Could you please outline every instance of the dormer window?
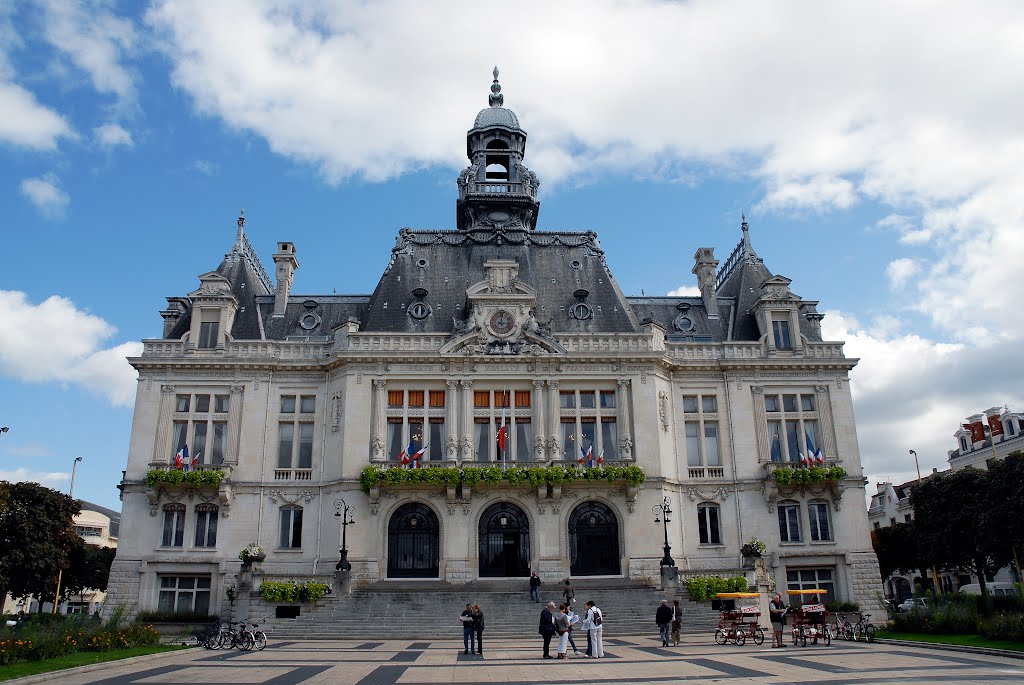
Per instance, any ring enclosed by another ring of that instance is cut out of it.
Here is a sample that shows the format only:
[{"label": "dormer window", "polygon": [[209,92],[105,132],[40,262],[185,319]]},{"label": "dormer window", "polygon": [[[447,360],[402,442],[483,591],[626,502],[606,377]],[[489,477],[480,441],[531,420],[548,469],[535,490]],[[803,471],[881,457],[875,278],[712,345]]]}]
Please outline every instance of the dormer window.
[{"label": "dormer window", "polygon": [[219,340],[219,322],[220,314],[219,310],[202,310],[199,329],[198,349],[213,349],[217,347]]},{"label": "dormer window", "polygon": [[792,350],[792,344],[790,334],[789,323],[788,319],[772,319],[772,330],[776,349],[781,350]]}]

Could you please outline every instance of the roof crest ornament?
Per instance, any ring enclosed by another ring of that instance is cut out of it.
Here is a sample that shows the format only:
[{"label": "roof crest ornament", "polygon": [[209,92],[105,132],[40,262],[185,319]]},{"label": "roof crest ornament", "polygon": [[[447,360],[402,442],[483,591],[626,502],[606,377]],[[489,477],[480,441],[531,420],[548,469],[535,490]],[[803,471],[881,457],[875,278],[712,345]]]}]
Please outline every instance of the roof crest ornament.
[{"label": "roof crest ornament", "polygon": [[244,227],[245,221],[244,208],[240,210],[240,214],[236,222],[237,226],[237,233],[236,242],[234,250],[239,252],[242,250],[244,235]]},{"label": "roof crest ornament", "polygon": [[495,66],[492,73],[494,79],[490,87],[491,93],[488,99],[490,107],[502,107],[504,103],[504,97],[501,93],[501,87],[498,79],[499,73],[498,67]]}]

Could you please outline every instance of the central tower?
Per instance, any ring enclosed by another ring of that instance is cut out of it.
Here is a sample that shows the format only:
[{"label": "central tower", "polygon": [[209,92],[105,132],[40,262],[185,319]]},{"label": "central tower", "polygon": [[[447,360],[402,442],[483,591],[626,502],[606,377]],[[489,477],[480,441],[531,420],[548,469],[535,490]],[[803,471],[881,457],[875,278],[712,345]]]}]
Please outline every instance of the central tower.
[{"label": "central tower", "polygon": [[499,71],[495,66],[488,107],[481,110],[476,117],[473,127],[467,134],[467,155],[471,164],[460,173],[458,180],[459,196],[457,202],[457,226],[459,230],[493,229],[531,231],[535,229],[540,202],[536,199],[539,183],[537,176],[523,165],[527,134],[520,127],[516,113],[503,107],[504,99],[498,79]]}]

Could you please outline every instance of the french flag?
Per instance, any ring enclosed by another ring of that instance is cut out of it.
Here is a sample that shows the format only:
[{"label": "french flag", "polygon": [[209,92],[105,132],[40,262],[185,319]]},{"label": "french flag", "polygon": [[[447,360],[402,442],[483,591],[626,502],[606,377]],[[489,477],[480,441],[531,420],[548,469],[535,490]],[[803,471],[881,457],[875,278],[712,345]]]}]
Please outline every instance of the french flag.
[{"label": "french flag", "polygon": [[176,453],[175,458],[175,469],[183,469],[184,464],[189,460],[189,454],[187,444],[186,444]]},{"label": "french flag", "polygon": [[593,451],[593,444],[586,450],[585,457],[588,463],[588,466],[592,468],[595,464],[592,449]]},{"label": "french flag", "polygon": [[410,463],[410,459],[414,446],[413,442],[410,442],[409,446],[402,450],[398,457],[399,461],[404,465],[408,465]]},{"label": "french flag", "polygon": [[811,461],[808,456],[809,455],[805,454],[801,453],[800,455],[801,459],[800,460],[802,464],[805,468],[809,467]]},{"label": "french flag", "polygon": [[424,444],[419,450],[414,453],[412,457],[417,467],[419,466],[420,460],[425,454],[428,448],[428,444]]},{"label": "french flag", "polygon": [[599,466],[603,464],[603,456],[604,450],[602,450],[598,457],[597,461]]},{"label": "french flag", "polygon": [[823,465],[825,464],[825,458],[821,451],[820,447],[815,449],[814,458],[818,464]]}]

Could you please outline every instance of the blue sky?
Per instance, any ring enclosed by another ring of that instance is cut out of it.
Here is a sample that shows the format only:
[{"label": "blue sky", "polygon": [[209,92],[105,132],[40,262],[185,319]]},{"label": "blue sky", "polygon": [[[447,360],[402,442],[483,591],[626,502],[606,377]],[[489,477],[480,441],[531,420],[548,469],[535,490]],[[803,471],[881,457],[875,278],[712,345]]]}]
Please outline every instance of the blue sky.
[{"label": "blue sky", "polygon": [[0,278],[0,426],[0,478],[37,480],[66,490],[74,457],[82,455],[75,495],[115,508],[132,416],[134,373],[123,358],[160,333],[164,297],[188,293],[232,245],[239,208],[246,208],[247,235],[267,265],[277,240],[295,241],[301,266],[293,286],[298,293],[370,293],[385,266],[398,228],[454,228],[455,178],[465,162],[465,133],[487,98],[493,63],[499,64],[504,95],[529,135],[526,162],[542,179],[540,228],[597,230],[614,273],[628,295],[661,294],[695,286],[692,254],[709,245],[723,261],[739,239],[740,214],[747,214],[755,247],[771,270],[792,278],[794,292],[820,302],[826,338],[847,340],[846,354],[863,360],[852,376],[862,455],[870,480],[912,478],[908,449],[917,449],[924,468],[943,467],[960,419],[993,406],[1024,407],[1018,349],[1022,332],[1021,209],[1024,85],[1018,65],[1024,14],[1018,3],[915,3],[610,2],[516,3],[514,12],[489,19],[472,3],[269,1],[92,2],[41,0],[0,5],[0,228],[5,259]]}]

